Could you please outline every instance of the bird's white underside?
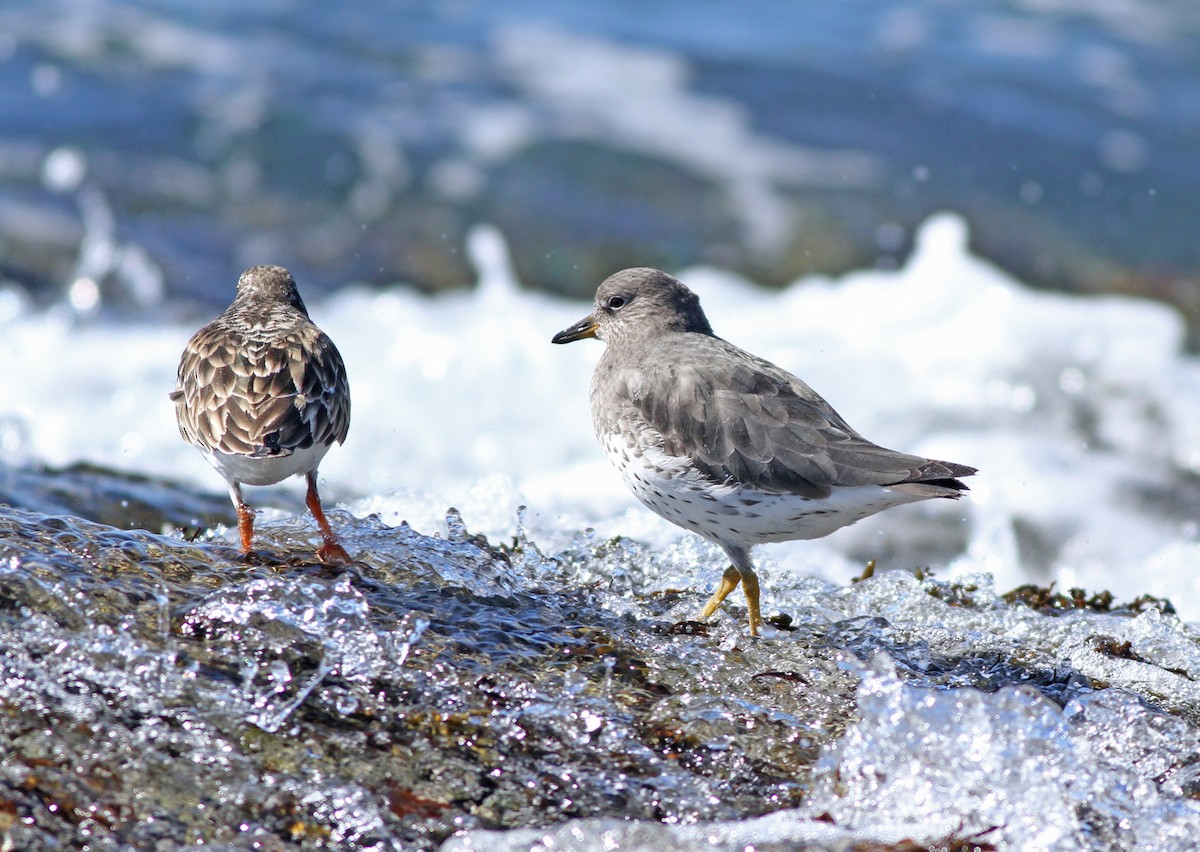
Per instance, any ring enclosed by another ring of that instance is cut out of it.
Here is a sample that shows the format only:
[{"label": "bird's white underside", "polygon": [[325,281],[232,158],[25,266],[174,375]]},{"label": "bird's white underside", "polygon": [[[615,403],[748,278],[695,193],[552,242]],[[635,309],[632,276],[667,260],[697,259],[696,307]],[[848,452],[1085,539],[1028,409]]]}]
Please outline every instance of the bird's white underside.
[{"label": "bird's white underside", "polygon": [[882,510],[925,498],[878,486],[835,487],[830,497],[819,499],[748,489],[735,484],[713,485],[691,465],[690,460],[669,455],[653,445],[636,450],[625,437],[615,432],[601,438],[604,451],[638,499],[663,518],[714,541],[746,547],[766,543],[819,538]]},{"label": "bird's white underside", "polygon": [[315,469],[328,451],[331,445],[315,443],[310,447],[296,450],[285,456],[258,457],[236,454],[227,454],[216,451],[204,452],[209,463],[229,482],[255,486],[272,485],[294,475],[305,474]]}]

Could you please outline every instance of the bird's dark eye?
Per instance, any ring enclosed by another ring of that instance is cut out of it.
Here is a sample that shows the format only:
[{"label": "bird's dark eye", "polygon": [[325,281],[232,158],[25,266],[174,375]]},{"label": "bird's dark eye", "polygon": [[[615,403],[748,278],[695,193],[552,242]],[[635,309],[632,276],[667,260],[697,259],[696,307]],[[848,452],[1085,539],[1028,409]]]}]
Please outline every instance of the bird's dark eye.
[{"label": "bird's dark eye", "polygon": [[608,299],[607,303],[607,307],[613,310],[617,310],[623,307],[626,303],[626,298],[619,296],[613,296]]}]

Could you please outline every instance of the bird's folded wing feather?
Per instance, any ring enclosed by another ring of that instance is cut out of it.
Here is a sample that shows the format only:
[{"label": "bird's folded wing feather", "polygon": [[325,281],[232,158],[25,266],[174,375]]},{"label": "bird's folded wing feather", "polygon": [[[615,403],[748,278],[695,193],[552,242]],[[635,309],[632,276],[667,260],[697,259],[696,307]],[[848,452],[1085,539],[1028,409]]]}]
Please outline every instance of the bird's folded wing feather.
[{"label": "bird's folded wing feather", "polygon": [[[860,436],[818,395],[796,377],[717,338],[706,338],[705,347],[686,358],[664,356],[624,367],[628,398],[644,421],[663,436],[663,450],[670,455],[685,457],[714,482],[736,482],[770,492],[788,492],[814,497],[827,496],[833,486],[886,485],[933,478],[929,460],[879,447]],[[941,472],[942,478],[966,474],[967,467],[956,472],[948,468]],[[655,395],[644,392],[653,386]]]},{"label": "bird's folded wing feather", "polygon": [[313,326],[287,333],[284,338],[268,341],[230,337],[225,330],[210,324],[195,334],[181,362],[175,399],[180,430],[186,440],[207,450],[258,457],[281,456],[314,444],[344,441],[349,428],[350,408],[347,378],[342,359],[329,338]]}]

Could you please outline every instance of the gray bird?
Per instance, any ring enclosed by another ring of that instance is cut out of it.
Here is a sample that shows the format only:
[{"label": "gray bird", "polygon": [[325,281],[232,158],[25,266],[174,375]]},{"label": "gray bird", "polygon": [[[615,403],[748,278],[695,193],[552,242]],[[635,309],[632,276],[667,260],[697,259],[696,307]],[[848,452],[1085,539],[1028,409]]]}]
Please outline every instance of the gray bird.
[{"label": "gray bird", "polygon": [[185,441],[198,448],[225,480],[237,512],[243,552],[252,550],[254,510],[244,501],[241,485],[273,485],[294,474],[307,476],[307,503],[325,540],[317,554],[323,561],[347,563],[352,561],[335,536],[324,513],[317,488],[317,467],[334,442],[344,443],[350,424],[350,395],[345,365],[333,341],[311,321],[291,274],[283,267],[262,265],[249,268],[239,278],[236,297],[226,311],[198,331],[189,341],[179,363],[176,388],[169,396],[174,401],[179,429]]},{"label": "gray bird", "polygon": [[552,337],[555,344],[596,337],[607,344],[591,380],[593,425],[602,448],[639,500],[657,514],[720,545],[732,562],[699,617],[706,620],[741,582],[748,602],[750,633],[756,636],[762,622],[759,585],[749,554],[754,544],[818,538],[892,506],[933,498],[958,498],[968,487],[957,478],[976,473],[976,468],[887,450],[864,439],[821,397],[799,378],[715,336],[694,292],[666,273],[648,268],[632,268],[613,274],[597,288],[594,313]]}]

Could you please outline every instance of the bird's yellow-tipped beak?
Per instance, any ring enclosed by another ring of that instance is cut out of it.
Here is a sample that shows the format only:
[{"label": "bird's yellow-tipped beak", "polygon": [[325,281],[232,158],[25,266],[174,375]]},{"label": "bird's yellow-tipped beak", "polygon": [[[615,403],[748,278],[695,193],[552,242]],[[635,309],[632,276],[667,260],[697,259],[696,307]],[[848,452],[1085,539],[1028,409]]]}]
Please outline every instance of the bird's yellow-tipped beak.
[{"label": "bird's yellow-tipped beak", "polygon": [[596,338],[597,323],[593,316],[589,315],[573,325],[554,335],[551,342],[555,344],[563,344],[587,338]]}]

